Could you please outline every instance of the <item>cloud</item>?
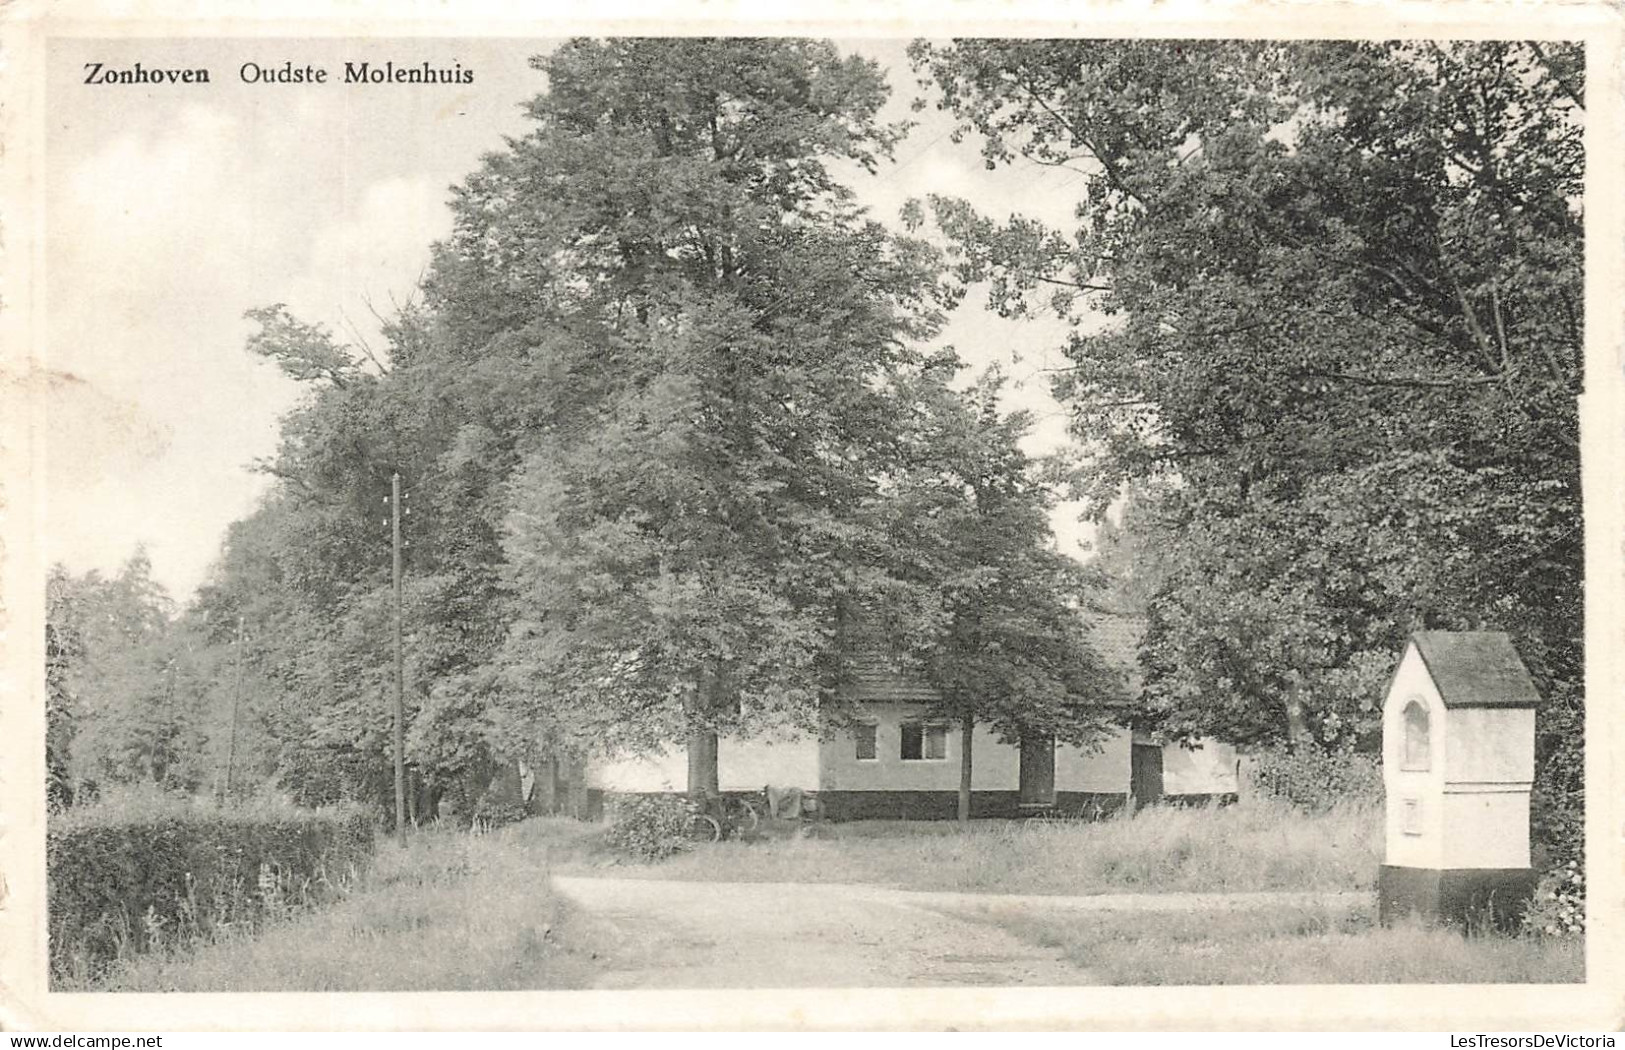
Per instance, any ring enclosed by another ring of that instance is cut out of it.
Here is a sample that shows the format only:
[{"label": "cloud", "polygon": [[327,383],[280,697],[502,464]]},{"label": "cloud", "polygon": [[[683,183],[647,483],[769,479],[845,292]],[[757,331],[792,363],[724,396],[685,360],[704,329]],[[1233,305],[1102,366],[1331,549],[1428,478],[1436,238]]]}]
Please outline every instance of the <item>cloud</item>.
[{"label": "cloud", "polygon": [[451,228],[441,179],[390,177],[354,185],[329,163],[322,142],[297,143],[299,128],[252,110],[242,120],[201,105],[187,105],[171,120],[129,125],[63,169],[49,193],[47,367],[62,379],[47,386],[47,555],[77,570],[117,567],[139,541],[148,543],[157,577],[182,598],[202,580],[228,522],[251,512],[267,481],[244,468],[276,451],[279,419],[301,392],[272,366],[243,352],[246,308],[278,301],[347,337],[347,320],[373,340],[378,332],[366,302],[385,312],[416,285],[433,239]]},{"label": "cloud", "polygon": [[327,324],[345,338],[353,327],[371,341],[377,336],[377,324],[367,304],[387,318],[395,302],[404,302],[414,291],[428,263],[431,243],[451,231],[451,215],[445,204],[443,186],[429,178],[394,177],[369,184],[361,194],[357,208],[315,232],[304,272],[290,287],[286,300],[295,313]]}]

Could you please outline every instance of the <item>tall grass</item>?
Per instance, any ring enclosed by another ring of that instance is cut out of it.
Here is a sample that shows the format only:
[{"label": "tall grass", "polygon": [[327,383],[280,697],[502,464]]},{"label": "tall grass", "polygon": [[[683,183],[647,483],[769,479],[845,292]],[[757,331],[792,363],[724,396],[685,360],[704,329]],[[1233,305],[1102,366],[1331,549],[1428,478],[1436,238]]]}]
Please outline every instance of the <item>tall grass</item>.
[{"label": "tall grass", "polygon": [[1226,892],[1272,890],[1365,890],[1373,887],[1382,849],[1381,809],[1366,803],[1343,803],[1316,814],[1304,814],[1283,803],[1261,800],[1227,808],[1152,808],[1095,823],[979,822],[957,835],[952,824],[886,825],[831,825],[832,839],[727,842],[702,847],[658,865],[625,868],[622,873],[636,877],[741,881],[870,883],[903,888],[1027,894],[1089,894],[1111,892]]},{"label": "tall grass", "polygon": [[1572,940],[1476,935],[1412,924],[1378,928],[1370,909],[1285,908],[1214,912],[1113,914],[1037,913],[1030,909],[966,910],[961,916],[991,923],[1031,943],[1056,949],[1089,973],[1092,983],[1122,985],[1435,983],[1564,983],[1584,980],[1584,946]]},{"label": "tall grass", "polygon": [[569,917],[549,889],[547,848],[555,833],[550,822],[532,822],[482,836],[432,829],[415,836],[405,851],[390,843],[381,845],[374,865],[343,902],[267,929],[256,937],[233,937],[196,946],[193,951],[124,959],[98,991],[344,991],[489,990],[581,987],[594,967],[586,953],[574,950],[565,934]]}]

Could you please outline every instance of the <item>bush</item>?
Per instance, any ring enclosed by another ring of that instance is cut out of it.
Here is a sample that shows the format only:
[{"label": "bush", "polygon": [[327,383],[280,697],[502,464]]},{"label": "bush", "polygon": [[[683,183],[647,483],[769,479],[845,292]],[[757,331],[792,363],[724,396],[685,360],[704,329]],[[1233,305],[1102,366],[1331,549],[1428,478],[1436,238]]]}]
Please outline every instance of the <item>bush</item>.
[{"label": "bush", "polygon": [[1580,937],[1585,933],[1585,880],[1578,861],[1570,859],[1567,863],[1544,872],[1536,887],[1533,899],[1523,917],[1523,925],[1528,932],[1546,936],[1563,937]]},{"label": "bush", "polygon": [[1569,861],[1576,861],[1578,866],[1584,864],[1584,811],[1583,794],[1576,791],[1562,791],[1537,779],[1531,798],[1531,840],[1534,852],[1534,865],[1541,869],[1562,867]]},{"label": "bush", "polygon": [[47,835],[49,954],[52,978],[93,976],[122,956],[207,937],[229,929],[251,927],[297,906],[317,903],[338,894],[372,854],[376,825],[372,814],[356,808],[311,812],[285,808],[214,810],[176,802],[70,811],[52,819]]},{"label": "bush", "polygon": [[1380,765],[1376,757],[1345,750],[1328,752],[1314,747],[1303,747],[1293,750],[1275,748],[1255,753],[1252,768],[1252,788],[1261,795],[1283,802],[1310,813],[1324,812],[1341,803],[1380,804],[1383,799],[1383,785]]},{"label": "bush", "polygon": [[612,822],[605,836],[606,843],[620,853],[642,860],[652,861],[664,859],[689,848],[691,843],[686,834],[689,811],[687,801],[680,797],[665,795],[626,796],[616,802],[612,814]]},{"label": "bush", "polygon": [[524,802],[494,798],[488,793],[477,805],[472,816],[472,825],[482,831],[488,831],[515,823],[528,817],[528,811]]}]

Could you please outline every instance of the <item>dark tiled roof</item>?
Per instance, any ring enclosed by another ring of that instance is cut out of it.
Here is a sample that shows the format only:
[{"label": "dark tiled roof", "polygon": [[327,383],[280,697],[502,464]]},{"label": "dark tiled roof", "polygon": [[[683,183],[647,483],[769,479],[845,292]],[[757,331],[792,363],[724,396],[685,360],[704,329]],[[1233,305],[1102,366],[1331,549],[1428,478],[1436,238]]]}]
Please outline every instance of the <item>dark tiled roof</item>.
[{"label": "dark tiled roof", "polygon": [[1509,637],[1503,632],[1470,632],[1418,631],[1412,638],[1447,707],[1531,707],[1539,704],[1539,694]]},{"label": "dark tiled roof", "polygon": [[916,675],[903,673],[877,645],[866,645],[850,657],[850,667],[853,695],[861,701],[878,702],[911,702],[930,703],[939,699],[937,692]]},{"label": "dark tiled roof", "polygon": [[[849,660],[853,697],[859,701],[929,703],[940,699],[936,691],[914,674],[908,673],[889,657],[879,637],[865,636],[859,639]],[[1128,686],[1128,697],[1138,697],[1142,684],[1138,660],[1138,649],[1146,629],[1146,622],[1139,618],[1099,614],[1089,624],[1090,641],[1106,663],[1124,673]]]},{"label": "dark tiled roof", "polygon": [[1096,650],[1108,665],[1117,669],[1125,676],[1128,698],[1137,699],[1144,687],[1139,661],[1139,648],[1147,629],[1147,621],[1140,618],[1098,613],[1089,625],[1090,639]]}]

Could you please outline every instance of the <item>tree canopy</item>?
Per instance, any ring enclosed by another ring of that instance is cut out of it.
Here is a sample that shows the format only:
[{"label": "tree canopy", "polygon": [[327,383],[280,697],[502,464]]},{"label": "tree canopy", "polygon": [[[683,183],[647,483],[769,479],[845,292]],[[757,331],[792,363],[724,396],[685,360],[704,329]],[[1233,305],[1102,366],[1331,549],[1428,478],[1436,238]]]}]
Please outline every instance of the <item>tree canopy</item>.
[{"label": "tree canopy", "polygon": [[[1101,514],[1128,481],[1156,482],[1155,512],[1142,515],[1159,560],[1144,658],[1151,711],[1168,733],[1267,743],[1300,732],[1332,745],[1370,731],[1386,675],[1406,633],[1416,627],[1510,629],[1553,703],[1543,719],[1543,758],[1574,744],[1581,673],[1581,533],[1576,395],[1580,392],[1583,66],[1578,45],[1505,42],[1284,43],[966,40],[911,48],[917,71],[965,132],[979,135],[990,166],[1024,160],[1080,173],[1076,228],[1055,231],[1020,217],[998,222],[959,200],[932,199],[932,215],[953,244],[960,280],[989,282],[991,306],[1012,316],[1048,309],[1075,320],[1056,390],[1091,461],[1078,481]],[[1575,752],[1558,764],[1577,788]]]},{"label": "tree canopy", "polygon": [[[431,781],[487,767],[493,755],[645,749],[684,740],[702,757],[695,787],[715,778],[715,733],[819,728],[845,702],[840,624],[855,610],[876,610],[895,625],[898,651],[941,627],[942,598],[929,596],[899,518],[912,473],[944,466],[917,458],[921,432],[963,424],[941,360],[924,352],[957,295],[935,250],[873,221],[829,171],[834,161],[881,165],[905,130],[878,120],[889,87],[877,66],[811,40],[574,40],[533,61],[548,87],[526,106],[532,127],[453,189],[454,232],[436,248],[420,297],[388,325],[387,350],[345,345],[277,305],[255,310],[249,347],[307,386],[306,401],[284,422],[282,448],[263,467],[280,480],[264,508],[234,528],[216,578],[200,600],[217,624],[241,615],[258,627],[250,662],[276,695],[263,716],[278,729],[284,770],[309,797],[378,791],[387,780],[387,481],[398,469],[409,493],[406,607],[411,761]],[[1028,497],[1002,558],[1046,542],[1042,510]],[[1052,601],[1050,626],[1069,645],[1075,627]],[[1034,718],[1059,720],[1053,696],[1034,696]],[[1058,563],[1044,561],[1044,579],[1068,584]],[[1065,665],[1059,650],[1029,658]]]}]

